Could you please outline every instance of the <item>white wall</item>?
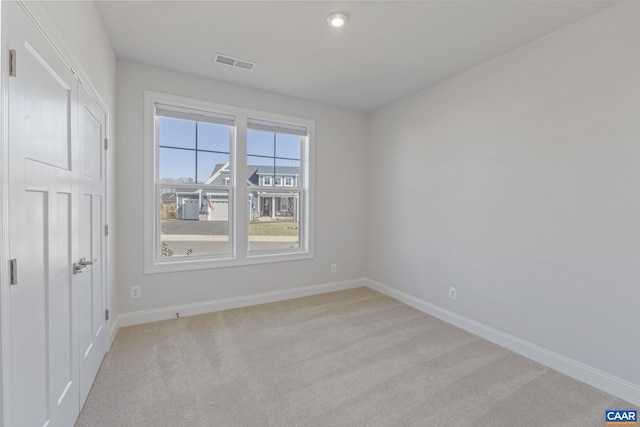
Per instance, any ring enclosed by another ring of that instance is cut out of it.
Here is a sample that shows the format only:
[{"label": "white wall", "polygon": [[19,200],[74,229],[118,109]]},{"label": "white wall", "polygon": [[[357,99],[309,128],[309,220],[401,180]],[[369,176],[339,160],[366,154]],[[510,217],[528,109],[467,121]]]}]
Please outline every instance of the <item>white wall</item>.
[{"label": "white wall", "polygon": [[[54,27],[57,34],[78,62],[83,74],[81,78],[88,79],[91,85],[101,99],[109,115],[108,134],[111,140],[110,151],[108,155],[108,165],[110,177],[114,182],[115,172],[115,158],[116,144],[114,139],[115,131],[116,62],[116,58],[97,8],[94,2],[84,1],[39,1],[32,4],[45,13],[46,24],[50,24]],[[109,263],[107,275],[110,311],[117,314],[116,300],[115,273],[117,269],[115,247],[116,237],[114,232],[108,238]],[[115,186],[111,182],[108,186],[109,197],[108,214],[108,222],[112,230],[117,229],[116,219],[116,207]]]},{"label": "white wall", "polygon": [[[640,61],[639,3],[629,2],[612,7],[371,114],[369,148],[367,278],[628,381],[640,385],[640,344],[638,306],[640,299]],[[457,287],[457,301],[448,299],[448,286]]]},{"label": "white wall", "polygon": [[[367,119],[366,114],[323,105],[158,68],[119,60],[118,65],[117,113],[119,150],[117,155],[118,233],[120,237],[118,247],[118,306],[121,313],[127,313],[209,301],[360,278],[364,276],[366,143]],[[311,260],[160,274],[143,274],[143,222],[147,220],[143,216],[143,93],[145,89],[315,120],[315,191],[315,258]],[[129,290],[132,285],[142,285],[142,299],[129,299]],[[330,273],[331,263],[339,263],[338,273]]]}]

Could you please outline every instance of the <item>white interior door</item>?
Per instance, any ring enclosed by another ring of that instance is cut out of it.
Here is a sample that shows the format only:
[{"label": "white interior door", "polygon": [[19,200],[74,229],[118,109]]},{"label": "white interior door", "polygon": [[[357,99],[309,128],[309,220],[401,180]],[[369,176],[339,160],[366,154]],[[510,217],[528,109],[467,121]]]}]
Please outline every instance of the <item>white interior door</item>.
[{"label": "white interior door", "polygon": [[105,335],[106,327],[104,294],[105,268],[104,262],[105,244],[104,240],[105,208],[105,152],[104,148],[105,128],[105,114],[80,84],[79,90],[78,111],[79,162],[78,169],[81,173],[78,181],[79,189],[78,207],[79,211],[78,256],[95,262],[82,273],[75,275],[74,287],[77,291],[78,303],[80,362],[80,401],[81,407],[86,399],[105,353]]},{"label": "white interior door", "polygon": [[9,46],[16,52],[16,76],[8,79],[9,120],[8,127],[9,166],[9,257],[17,260],[17,283],[11,286],[10,297],[11,409],[14,426],[71,426],[79,413],[79,388],[77,370],[77,348],[73,315],[74,298],[72,290],[72,248],[74,221],[73,208],[72,133],[75,123],[74,111],[77,98],[77,83],[74,76],[40,32],[15,3],[7,3]]},{"label": "white interior door", "polygon": [[[73,426],[89,391],[105,352],[104,288],[105,274],[105,246],[104,237],[105,209],[105,156],[104,152],[105,114],[91,98],[46,38],[14,1],[2,5],[7,24],[8,47],[15,51],[15,76],[7,77],[9,178],[9,257],[17,261],[17,280],[10,288],[10,337],[3,342],[8,343],[9,385],[7,407],[12,426]],[[77,272],[75,266],[83,256],[89,264],[95,259],[95,263]]]}]

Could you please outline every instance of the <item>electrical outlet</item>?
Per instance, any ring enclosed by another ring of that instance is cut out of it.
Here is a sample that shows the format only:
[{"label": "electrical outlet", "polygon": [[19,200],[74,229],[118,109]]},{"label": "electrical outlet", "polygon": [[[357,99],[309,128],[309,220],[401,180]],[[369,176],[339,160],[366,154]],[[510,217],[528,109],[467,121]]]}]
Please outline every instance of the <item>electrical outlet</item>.
[{"label": "electrical outlet", "polygon": [[130,290],[130,298],[140,298],[141,296],[141,286],[132,286]]},{"label": "electrical outlet", "polygon": [[449,287],[449,298],[453,300],[456,300],[457,296],[457,289],[453,287]]},{"label": "electrical outlet", "polygon": [[331,264],[331,273],[336,273],[337,271],[337,264]]}]

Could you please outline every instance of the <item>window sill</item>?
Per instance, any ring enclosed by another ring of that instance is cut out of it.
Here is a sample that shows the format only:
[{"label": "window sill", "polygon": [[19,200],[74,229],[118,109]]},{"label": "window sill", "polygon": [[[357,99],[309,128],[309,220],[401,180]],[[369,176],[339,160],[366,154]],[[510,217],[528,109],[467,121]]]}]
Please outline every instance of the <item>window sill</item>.
[{"label": "window sill", "polygon": [[214,260],[208,259],[182,259],[174,261],[166,261],[156,262],[152,265],[145,266],[144,274],[153,274],[171,272],[190,271],[197,270],[247,266],[272,263],[285,262],[313,259],[313,254],[308,251],[300,251],[288,253],[271,253],[249,254],[246,259],[222,258]]}]

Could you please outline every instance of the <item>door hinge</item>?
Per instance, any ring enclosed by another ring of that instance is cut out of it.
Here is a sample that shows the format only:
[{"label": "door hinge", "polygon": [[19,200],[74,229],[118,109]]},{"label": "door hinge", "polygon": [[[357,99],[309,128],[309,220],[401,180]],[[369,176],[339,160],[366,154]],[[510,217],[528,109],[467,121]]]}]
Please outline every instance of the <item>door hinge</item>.
[{"label": "door hinge", "polygon": [[104,141],[104,149],[107,150],[108,150],[108,138],[105,138]]},{"label": "door hinge", "polygon": [[16,77],[16,51],[12,49],[8,52],[10,52],[9,65],[9,75],[12,77]]},{"label": "door hinge", "polygon": [[105,312],[105,320],[108,321],[109,319],[109,309],[106,309]]},{"label": "door hinge", "polygon": [[15,259],[11,259],[10,262],[10,284],[13,285],[17,285],[17,260]]}]

